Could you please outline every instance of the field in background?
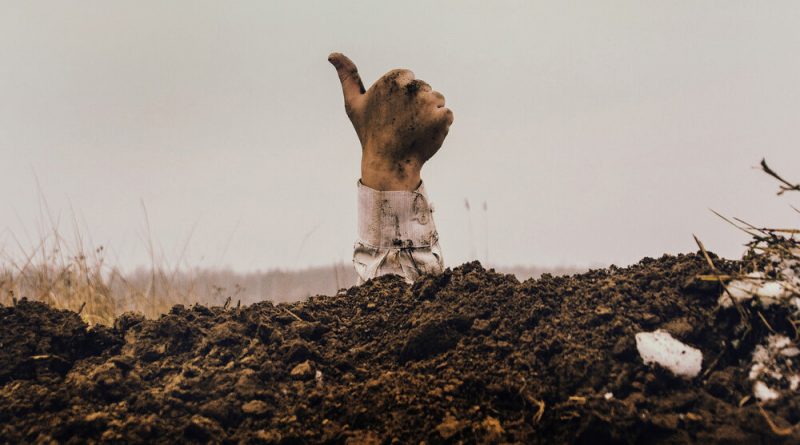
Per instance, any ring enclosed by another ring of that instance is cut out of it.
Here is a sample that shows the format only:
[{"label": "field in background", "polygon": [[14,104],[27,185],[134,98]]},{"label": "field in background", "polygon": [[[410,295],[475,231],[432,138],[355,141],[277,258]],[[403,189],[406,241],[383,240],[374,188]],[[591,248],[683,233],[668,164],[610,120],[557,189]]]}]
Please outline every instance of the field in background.
[{"label": "field in background", "polygon": [[[129,311],[142,312],[147,318],[155,318],[177,304],[236,305],[268,300],[275,302],[297,301],[313,295],[333,295],[340,289],[356,284],[356,274],[351,264],[345,262],[299,270],[272,270],[264,272],[241,273],[229,270],[189,270],[171,269],[161,264],[125,273],[105,263],[102,247],[93,249],[78,247],[70,254],[62,237],[55,232],[22,258],[2,258],[0,265],[0,304],[8,306],[23,298],[46,302],[55,307],[77,311],[89,323],[111,324],[118,314]],[[546,273],[557,275],[577,273],[584,269],[566,267],[548,268],[518,266],[514,267],[498,267],[498,272],[515,274],[520,281]]]}]

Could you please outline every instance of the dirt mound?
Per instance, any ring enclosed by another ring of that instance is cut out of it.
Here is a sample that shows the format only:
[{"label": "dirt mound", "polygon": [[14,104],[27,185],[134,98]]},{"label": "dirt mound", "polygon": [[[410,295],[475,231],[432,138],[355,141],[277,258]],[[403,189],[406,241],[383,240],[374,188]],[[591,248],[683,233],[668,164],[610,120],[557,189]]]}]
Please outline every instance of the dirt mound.
[{"label": "dirt mound", "polygon": [[[628,268],[613,267],[574,276],[546,276],[520,283],[512,275],[499,275],[473,262],[406,286],[397,276],[382,277],[341,294],[288,305],[265,302],[241,308],[176,307],[156,321],[128,314],[118,319],[113,329],[87,329],[76,315],[28,302],[0,309],[0,437],[10,442],[83,441],[273,443],[505,443],[798,443],[798,430],[780,430],[800,422],[800,396],[767,402],[762,409],[752,400],[747,371],[753,348],[771,329],[792,332],[784,309],[776,306],[761,313],[766,323],[743,330],[736,311],[718,309],[719,284],[694,279],[710,270],[701,254],[646,259]],[[660,328],[704,352],[702,375],[690,380],[674,377],[668,370],[643,364],[635,345],[634,334]],[[37,355],[58,356],[63,362],[56,373],[28,363]],[[717,260],[721,272],[738,272],[742,264]]]}]

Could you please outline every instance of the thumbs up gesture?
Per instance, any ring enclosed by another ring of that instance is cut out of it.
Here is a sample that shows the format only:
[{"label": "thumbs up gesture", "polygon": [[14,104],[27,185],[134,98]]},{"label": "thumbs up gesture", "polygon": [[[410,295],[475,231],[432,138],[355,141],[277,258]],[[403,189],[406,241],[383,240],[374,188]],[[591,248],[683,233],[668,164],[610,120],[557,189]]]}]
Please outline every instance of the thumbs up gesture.
[{"label": "thumbs up gesture", "polygon": [[349,58],[340,53],[332,53],[327,59],[335,67],[341,83],[344,96],[345,110],[355,129],[362,146],[361,181],[365,186],[378,190],[415,190],[420,184],[420,171],[425,162],[439,150],[453,121],[453,112],[445,107],[445,97],[440,93],[435,91],[426,82],[415,79],[414,73],[405,69],[394,69],[385,74],[366,91],[356,66]]}]

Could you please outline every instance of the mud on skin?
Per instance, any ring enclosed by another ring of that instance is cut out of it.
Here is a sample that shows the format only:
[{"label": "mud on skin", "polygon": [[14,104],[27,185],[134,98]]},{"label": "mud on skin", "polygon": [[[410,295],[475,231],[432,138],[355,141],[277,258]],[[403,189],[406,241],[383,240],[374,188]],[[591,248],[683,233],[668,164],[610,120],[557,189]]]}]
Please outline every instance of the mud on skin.
[{"label": "mud on skin", "polygon": [[[797,443],[799,436],[775,436],[753,402],[737,405],[751,389],[742,365],[765,330],[757,327],[737,350],[729,344],[737,325],[735,314],[715,311],[719,288],[692,281],[693,276],[709,272],[703,257],[692,254],[649,259],[627,268],[613,267],[568,277],[545,276],[520,283],[513,277],[484,270],[478,263],[466,264],[437,276],[424,276],[411,287],[395,276],[381,277],[338,296],[320,296],[286,306],[265,302],[242,308],[176,307],[156,321],[128,315],[119,318],[114,328],[87,329],[76,314],[25,301],[0,309],[0,441],[81,443],[97,441],[122,441],[143,443],[206,442],[237,443],[432,443]],[[715,361],[709,372],[691,381],[674,378],[667,371],[642,365],[632,340],[636,331],[662,328],[705,352],[704,371]],[[771,419],[781,428],[800,421],[800,397],[764,405]],[[765,312],[765,318],[778,327],[784,314]],[[737,271],[742,265],[717,261],[725,272]]]}]

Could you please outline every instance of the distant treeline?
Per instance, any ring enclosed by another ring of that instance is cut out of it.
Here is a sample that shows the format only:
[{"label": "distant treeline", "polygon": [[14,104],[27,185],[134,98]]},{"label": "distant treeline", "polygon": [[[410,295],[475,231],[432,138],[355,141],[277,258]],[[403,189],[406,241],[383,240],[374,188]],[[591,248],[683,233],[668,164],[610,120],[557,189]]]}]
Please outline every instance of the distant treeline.
[{"label": "distant treeline", "polygon": [[[78,311],[85,320],[92,323],[111,324],[119,314],[129,311],[140,312],[151,318],[156,318],[167,312],[176,304],[191,305],[197,303],[208,305],[225,305],[249,304],[266,300],[281,302],[297,301],[315,295],[334,295],[341,289],[355,285],[357,278],[351,263],[340,262],[332,265],[288,271],[280,270],[246,273],[216,269],[167,270],[162,268],[140,268],[130,273],[114,268],[106,268],[101,261],[81,255],[72,257],[58,258],[46,264],[0,264],[0,305],[16,304],[16,300],[24,297],[45,302],[56,307]],[[521,281],[544,273],[559,274],[572,274],[582,270],[570,267],[547,268],[518,266],[497,268],[497,272],[514,274]]]},{"label": "distant treeline", "polygon": [[[340,262],[332,265],[295,270],[272,270],[261,272],[242,273],[229,270],[199,270],[173,273],[167,282],[172,286],[182,289],[181,293],[195,296],[202,303],[221,304],[230,297],[233,304],[248,304],[264,300],[270,300],[274,302],[295,301],[315,295],[333,295],[340,289],[356,285],[357,278],[353,267],[350,263]],[[516,266],[512,267],[497,267],[496,272],[515,275],[521,282],[526,279],[539,277],[544,273],[559,275],[579,273],[586,269],[571,267],[548,268],[527,266]],[[147,269],[139,269],[126,277],[129,284],[141,289],[146,287],[152,281],[152,272]],[[159,290],[155,288],[155,293],[159,295]]]}]

